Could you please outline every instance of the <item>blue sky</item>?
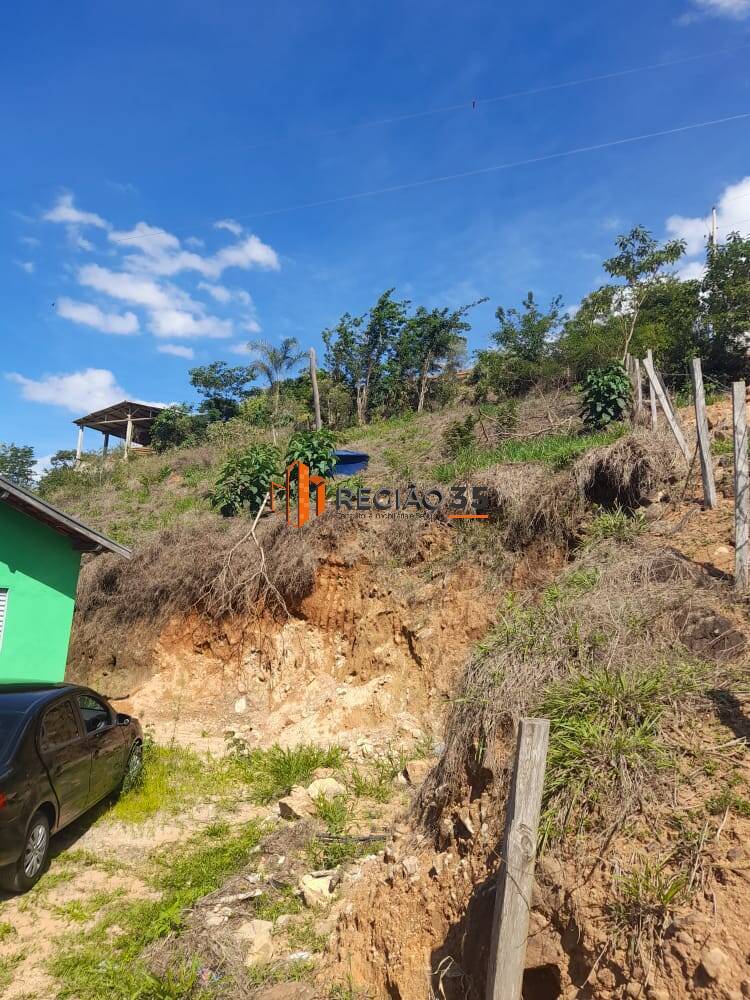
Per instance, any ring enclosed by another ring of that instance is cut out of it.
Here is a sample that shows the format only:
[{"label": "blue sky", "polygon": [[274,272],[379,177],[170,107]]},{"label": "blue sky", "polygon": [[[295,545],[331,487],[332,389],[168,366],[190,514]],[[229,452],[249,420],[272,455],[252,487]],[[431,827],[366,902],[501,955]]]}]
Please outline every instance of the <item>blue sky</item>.
[{"label": "blue sky", "polygon": [[[0,11],[0,126],[4,140],[0,171],[0,331],[0,441],[34,444],[38,457],[74,444],[73,417],[124,397],[155,401],[189,400],[188,367],[218,359],[238,362],[247,338],[296,336],[302,345],[321,347],[320,332],[344,311],[363,312],[390,285],[417,305],[458,305],[484,295],[491,301],[473,313],[472,348],[486,345],[496,305],[517,305],[530,288],[543,301],[561,293],[570,306],[603,280],[600,266],[617,233],[641,222],[662,236],[684,235],[691,245],[687,273],[697,273],[707,212],[718,201],[721,228],[750,229],[750,118],[431,184],[422,182],[750,112],[750,0],[580,1],[568,9],[534,0],[519,5],[482,2],[260,3],[184,0],[55,3],[30,1]],[[673,64],[563,88],[555,85],[661,63]],[[539,93],[489,100],[540,88]]]}]

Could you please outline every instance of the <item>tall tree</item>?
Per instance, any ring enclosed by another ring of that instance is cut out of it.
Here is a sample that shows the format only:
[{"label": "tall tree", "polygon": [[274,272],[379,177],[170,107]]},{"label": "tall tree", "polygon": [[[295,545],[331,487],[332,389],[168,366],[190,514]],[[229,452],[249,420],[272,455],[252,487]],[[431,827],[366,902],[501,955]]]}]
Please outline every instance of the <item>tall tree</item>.
[{"label": "tall tree", "polygon": [[19,486],[26,488],[32,488],[34,480],[33,474],[34,468],[34,451],[32,446],[20,446],[13,443],[4,444],[0,442],[0,475]]},{"label": "tall tree", "polygon": [[702,284],[701,307],[701,332],[704,367],[728,377],[737,379],[745,376],[748,366],[748,342],[750,338],[750,240],[735,232],[730,234],[724,243],[708,246],[706,273]]},{"label": "tall tree", "polygon": [[649,231],[641,226],[636,226],[629,233],[619,236],[615,242],[619,251],[617,255],[604,261],[604,269],[614,278],[621,278],[625,285],[616,305],[622,317],[624,336],[621,357],[623,363],[629,350],[641,309],[650,291],[665,279],[664,268],[677,262],[684,254],[686,245],[684,240],[671,240],[660,246]]},{"label": "tall tree", "polygon": [[278,418],[280,395],[280,384],[285,375],[294,370],[305,356],[304,352],[299,350],[299,345],[296,338],[291,337],[282,339],[281,345],[277,347],[266,340],[251,341],[248,346],[258,356],[254,361],[254,367],[268,382],[272,398],[272,432],[275,443],[276,440],[276,423]]},{"label": "tall tree", "polygon": [[345,313],[335,328],[323,330],[323,339],[326,345],[326,366],[333,377],[347,385],[355,397],[358,425],[366,422],[374,389],[383,372],[383,363],[395,345],[406,322],[406,311],[410,302],[393,300],[392,296],[394,289],[390,288],[381,295],[371,310],[364,316],[358,318]]},{"label": "tall tree", "polygon": [[191,369],[189,373],[191,385],[204,397],[199,408],[211,420],[226,420],[237,414],[239,403],[249,395],[248,384],[257,377],[255,366],[229,366],[219,360],[206,366]]},{"label": "tall tree", "polygon": [[404,353],[410,360],[418,384],[417,413],[423,410],[429,377],[439,375],[447,366],[458,364],[466,349],[466,338],[461,334],[471,328],[465,317],[470,309],[487,299],[482,299],[453,310],[446,308],[428,310],[421,305],[405,325],[403,336],[405,349]]}]

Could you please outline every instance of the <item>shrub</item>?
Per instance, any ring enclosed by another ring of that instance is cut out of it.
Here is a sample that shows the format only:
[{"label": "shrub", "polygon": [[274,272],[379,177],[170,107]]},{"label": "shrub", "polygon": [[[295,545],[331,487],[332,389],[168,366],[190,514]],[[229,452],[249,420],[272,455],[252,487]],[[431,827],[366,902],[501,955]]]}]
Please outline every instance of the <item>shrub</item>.
[{"label": "shrub", "polygon": [[151,444],[156,452],[162,452],[172,448],[198,443],[205,435],[207,418],[193,415],[185,405],[167,407],[157,416],[152,425],[151,432]]},{"label": "shrub", "polygon": [[623,419],[630,403],[632,389],[630,380],[622,364],[615,362],[588,372],[582,384],[582,408],[581,415],[587,426],[596,429],[601,429],[612,423]]},{"label": "shrub", "polygon": [[293,748],[285,749],[276,744],[266,750],[250,749],[242,739],[236,738],[231,741],[230,752],[241,779],[247,782],[251,787],[253,799],[264,804],[284,796],[296,785],[307,784],[317,768],[339,768],[343,763],[343,751],[337,746],[322,748],[306,743]]},{"label": "shrub", "polygon": [[238,416],[252,426],[265,429],[271,428],[272,422],[272,413],[267,394],[263,393],[257,393],[247,398],[240,404]]},{"label": "shrub", "polygon": [[334,451],[335,438],[333,432],[324,429],[316,431],[299,431],[292,435],[286,450],[285,462],[287,466],[296,461],[304,462],[309,468],[313,475],[330,476],[336,463]]},{"label": "shrub", "polygon": [[475,443],[474,431],[477,421],[475,414],[469,413],[465,419],[452,422],[445,431],[443,436],[444,452],[451,457],[455,457],[465,450],[473,447]]},{"label": "shrub", "polygon": [[259,510],[269,490],[271,479],[279,474],[281,463],[278,449],[270,445],[255,445],[242,453],[231,455],[222,468],[213,491],[212,504],[225,516],[234,516],[244,510],[255,512]]}]

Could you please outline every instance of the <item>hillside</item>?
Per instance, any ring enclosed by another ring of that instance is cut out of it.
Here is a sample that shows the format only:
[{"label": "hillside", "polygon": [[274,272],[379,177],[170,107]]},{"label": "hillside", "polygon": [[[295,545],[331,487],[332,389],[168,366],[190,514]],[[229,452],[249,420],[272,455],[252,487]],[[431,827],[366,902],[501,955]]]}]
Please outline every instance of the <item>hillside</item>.
[{"label": "hillside", "polygon": [[[718,510],[702,511],[699,475],[688,470],[667,432],[621,426],[598,435],[582,435],[573,398],[560,394],[525,398],[512,434],[476,427],[473,447],[446,456],[443,432],[466,413],[460,407],[388,421],[341,434],[342,445],[371,453],[362,485],[468,482],[488,489],[493,513],[487,522],[449,521],[443,513],[389,520],[329,510],[300,529],[286,527],[280,515],[263,517],[253,538],[247,518],[221,518],[210,509],[209,492],[226,453],[259,433],[230,421],[209,443],[91,469],[51,499],[135,548],[132,562],[100,557],[86,565],[80,589],[68,675],[129,699],[118,704],[139,714],[156,742],[144,783],[72,838],[57,859],[84,900],[78,942],[64,938],[73,898],[65,886],[41,882],[24,920],[17,901],[0,902],[0,969],[8,967],[8,998],[20,998],[40,966],[28,950],[36,920],[47,922],[49,943],[38,994],[92,1000],[112,996],[191,997],[464,999],[483,995],[492,902],[514,724],[524,714],[545,714],[553,725],[524,996],[529,1000],[559,997],[736,998],[750,994],[746,921],[750,800],[747,601],[732,592],[732,472],[725,473],[728,405],[724,398],[709,408],[720,493]],[[2,937],[3,920],[18,921],[19,933]],[[131,986],[115,985],[127,963]]]}]

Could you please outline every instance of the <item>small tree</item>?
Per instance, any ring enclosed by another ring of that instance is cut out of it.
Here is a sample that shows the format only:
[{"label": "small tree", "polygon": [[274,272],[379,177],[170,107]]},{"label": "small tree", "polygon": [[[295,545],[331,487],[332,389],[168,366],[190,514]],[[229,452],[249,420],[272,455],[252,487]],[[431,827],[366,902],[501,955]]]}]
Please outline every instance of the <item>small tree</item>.
[{"label": "small tree", "polygon": [[219,360],[203,367],[197,367],[190,370],[190,384],[204,397],[199,408],[211,421],[225,421],[236,415],[241,401],[249,395],[248,385],[256,376],[255,366],[229,366]]},{"label": "small tree", "polygon": [[156,452],[163,452],[169,449],[196,443],[205,436],[207,418],[204,414],[199,416],[192,413],[186,403],[169,407],[161,411],[155,419],[151,427],[151,444]]},{"label": "small tree", "polygon": [[32,446],[20,446],[13,443],[4,444],[0,443],[0,475],[19,486],[29,489],[33,486],[34,478],[34,451]]},{"label": "small tree", "polygon": [[642,307],[651,289],[665,278],[663,271],[666,266],[676,263],[684,254],[686,245],[684,240],[672,240],[661,246],[644,227],[636,226],[629,233],[619,236],[615,241],[620,253],[604,262],[604,268],[612,277],[624,279],[624,290],[615,304],[622,318],[625,333],[621,355],[624,364]]},{"label": "small tree", "polygon": [[274,441],[276,441],[276,428],[279,412],[280,390],[281,380],[289,373],[294,370],[304,357],[304,352],[300,351],[298,341],[292,337],[282,339],[280,347],[276,347],[266,340],[253,341],[247,346],[259,356],[254,363],[255,370],[267,379],[272,397],[272,411],[273,415],[272,430]]},{"label": "small tree", "polygon": [[418,384],[417,412],[423,411],[428,380],[452,366],[457,368],[466,350],[466,339],[461,335],[471,327],[465,318],[471,308],[487,300],[482,299],[453,310],[446,308],[429,310],[420,306],[406,324],[403,337],[406,343],[406,353],[410,356]]},{"label": "small tree", "polygon": [[582,390],[582,416],[586,425],[593,429],[601,429],[616,421],[623,419],[630,403],[632,390],[631,383],[623,365],[618,361],[609,365],[591,370],[584,379]]},{"label": "small tree", "polygon": [[260,509],[269,491],[271,480],[275,477],[279,477],[282,465],[279,451],[271,445],[254,445],[244,452],[231,455],[220,471],[212,497],[212,504],[225,516],[234,516],[245,510],[254,513]]},{"label": "small tree", "polygon": [[546,312],[539,308],[531,290],[522,304],[522,309],[498,307],[495,313],[499,328],[491,334],[501,351],[499,364],[488,358],[483,361],[484,372],[496,382],[495,392],[517,393],[527,390],[533,384],[554,374],[558,367],[553,355],[554,338],[565,318],[562,314],[562,300],[560,296],[555,297]]},{"label": "small tree", "polygon": [[308,466],[312,474],[326,477],[331,475],[336,462],[334,450],[335,442],[335,435],[329,430],[323,429],[319,431],[298,431],[290,438],[285,457],[285,465],[287,466],[296,461],[302,461]]}]

